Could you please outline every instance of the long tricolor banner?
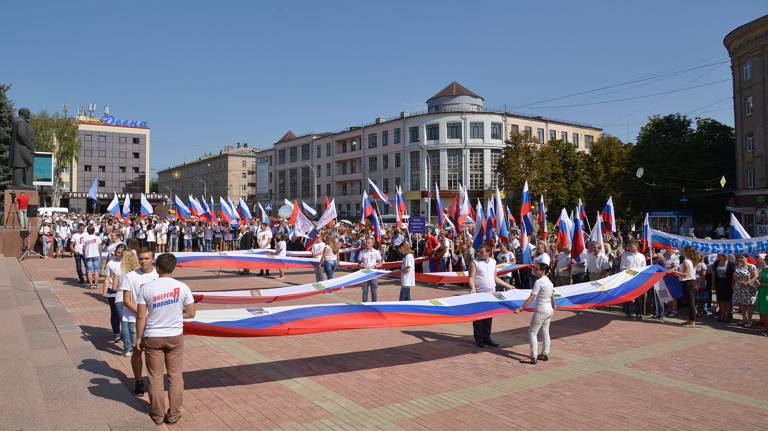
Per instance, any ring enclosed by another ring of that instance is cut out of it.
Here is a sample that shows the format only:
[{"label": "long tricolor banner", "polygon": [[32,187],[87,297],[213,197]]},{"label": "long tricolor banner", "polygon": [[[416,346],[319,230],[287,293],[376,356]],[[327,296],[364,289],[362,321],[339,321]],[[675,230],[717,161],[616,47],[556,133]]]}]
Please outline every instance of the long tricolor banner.
[{"label": "long tricolor banner", "polygon": [[742,254],[750,254],[765,253],[768,249],[768,236],[740,239],[733,239],[711,240],[681,236],[668,233],[653,229],[650,229],[653,248],[676,249],[681,249],[687,246],[691,246],[697,251],[703,253]]},{"label": "long tricolor banner", "polygon": [[173,253],[177,260],[177,267],[220,268],[249,269],[253,270],[270,269],[310,268],[319,264],[319,259],[313,258],[305,258],[285,256],[274,256],[266,253],[238,252],[218,252],[214,253],[198,252],[179,252]]},{"label": "long tricolor banner", "polygon": [[294,299],[324,293],[334,292],[343,288],[363,283],[387,274],[390,271],[364,269],[344,276],[320,282],[277,288],[246,290],[218,291],[204,291],[192,292],[195,302],[226,304],[237,304],[266,303]]},{"label": "long tricolor banner", "polygon": [[[508,313],[521,306],[532,291],[526,289],[517,289],[504,292],[470,294],[429,300],[392,302],[319,304],[281,307],[209,310],[198,311],[195,318],[184,322],[184,334],[191,335],[230,337],[254,337],[291,335],[355,329],[412,326],[467,322]],[[666,276],[666,270],[658,265],[652,265],[639,270],[626,270],[614,275],[597,281],[564,286],[557,289],[557,307],[564,309],[583,309],[623,303],[636,298]]]},{"label": "long tricolor banner", "polygon": [[[402,260],[398,261],[382,262],[382,269],[399,269],[402,265]],[[352,269],[358,267],[358,263],[352,262],[339,261],[338,264],[340,268],[347,269]],[[415,259],[415,264],[423,262],[429,259],[429,256],[423,256]]]},{"label": "long tricolor banner", "polygon": [[[415,281],[427,283],[454,284],[463,284],[468,283],[468,271],[462,271],[460,272],[444,272],[422,273],[415,273]],[[508,273],[519,270],[528,266],[527,264],[502,264],[496,266],[497,270],[497,275],[501,276]]]}]

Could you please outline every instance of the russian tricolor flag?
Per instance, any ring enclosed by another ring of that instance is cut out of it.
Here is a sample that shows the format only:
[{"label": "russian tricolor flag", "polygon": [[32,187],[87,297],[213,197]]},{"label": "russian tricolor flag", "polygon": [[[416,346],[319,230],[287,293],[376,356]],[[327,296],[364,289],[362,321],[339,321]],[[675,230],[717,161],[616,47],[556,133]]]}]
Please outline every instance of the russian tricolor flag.
[{"label": "russian tricolor flag", "polygon": [[395,207],[396,211],[396,225],[397,229],[402,228],[403,220],[403,216],[406,210],[406,204],[403,196],[401,187],[397,185],[396,198],[396,203]]},{"label": "russian tricolor flag", "polygon": [[[252,216],[248,206],[242,198],[239,198],[237,207],[237,211],[239,214],[240,218],[244,220],[248,225],[252,218]],[[260,203],[259,205],[260,209],[261,207]],[[262,210],[263,212],[263,207]]]},{"label": "russian tricolor flag", "polygon": [[541,195],[539,204],[537,220],[538,222],[540,235],[541,239],[546,239],[547,237],[546,211],[544,202],[543,195]]},{"label": "russian tricolor flag", "polygon": [[228,203],[220,196],[220,216],[223,221],[230,223],[235,219],[234,210],[230,208]]},{"label": "russian tricolor flag", "polygon": [[188,195],[188,207],[191,213],[190,214],[195,217],[199,216],[200,212],[199,213],[198,209],[200,205],[192,195]]},{"label": "russian tricolor flag", "polygon": [[579,215],[583,221],[587,221],[588,220],[586,212],[583,204],[581,199],[579,199],[578,204],[577,211]]},{"label": "russian tricolor flag", "polygon": [[229,206],[229,207],[232,211],[233,217],[235,221],[239,221],[240,217],[238,208],[232,201],[228,196],[227,198],[227,202]]},{"label": "russian tricolor flag", "polygon": [[126,221],[128,220],[131,214],[131,210],[130,195],[129,193],[126,193],[123,206],[122,215],[123,220]]},{"label": "russian tricolor flag", "polygon": [[215,224],[217,220],[217,216],[216,216],[214,203],[213,198],[214,197],[210,196],[210,206],[208,207],[210,219],[211,219],[211,222]]},{"label": "russian tricolor flag", "polygon": [[152,205],[149,202],[146,197],[142,192],[140,195],[140,217],[144,218],[154,213]]},{"label": "russian tricolor flag", "polygon": [[751,237],[740,223],[733,213],[730,214],[729,233],[729,239],[747,239],[751,238]]},{"label": "russian tricolor flag", "polygon": [[496,187],[495,202],[495,210],[496,225],[500,239],[506,243],[509,239],[510,235],[507,226],[506,218],[504,212],[504,207],[502,203],[499,190]]},{"label": "russian tricolor flag", "polygon": [[370,191],[372,199],[377,199],[383,201],[384,204],[388,206],[391,205],[388,196],[377,187],[369,177],[368,182],[370,186]]},{"label": "russian tricolor flag", "polygon": [[176,194],[175,198],[176,214],[178,218],[182,221],[188,220],[191,216],[190,209],[184,204],[180,198]]},{"label": "russian tricolor flag", "polygon": [[[642,234],[641,239],[642,237],[642,242],[641,246],[644,253],[650,248],[652,243],[651,234],[651,229],[649,221],[649,217],[646,212],[645,218],[643,224]],[[601,221],[598,219],[598,223]]]},{"label": "russian tricolor flag", "polygon": [[301,203],[304,211],[307,216],[314,219],[317,215],[317,211],[309,205],[303,201]]},{"label": "russian tricolor flag", "polygon": [[614,233],[616,232],[616,223],[614,207],[612,197],[609,198],[607,202],[602,213],[603,229]]},{"label": "russian tricolor flag", "polygon": [[443,226],[445,222],[445,218],[443,210],[439,193],[439,189],[437,183],[435,183],[436,205],[437,214],[438,218],[438,227],[442,227]]},{"label": "russian tricolor flag", "polygon": [[260,219],[263,224],[269,225],[270,222],[269,217],[265,209],[261,204],[262,203],[258,202],[259,215]]},{"label": "russian tricolor flag", "polygon": [[570,218],[565,208],[563,208],[557,223],[558,230],[557,235],[557,243],[561,246],[567,247],[571,248],[572,244],[571,241],[573,234],[573,223]]},{"label": "russian tricolor flag", "polygon": [[212,214],[204,197],[202,197],[202,198],[199,202],[200,207],[199,210],[198,217],[207,221],[212,222],[211,214]]},{"label": "russian tricolor flag", "polygon": [[533,231],[532,210],[529,191],[527,181],[525,181],[523,191],[521,197],[521,207],[520,212],[521,226],[521,230],[525,230],[530,235]]},{"label": "russian tricolor flag", "polygon": [[116,193],[115,192],[113,199],[110,203],[107,208],[107,210],[110,214],[119,219],[121,219],[120,204]]},{"label": "russian tricolor flag", "polygon": [[480,200],[478,199],[475,210],[475,226],[473,240],[473,248],[477,251],[482,244],[484,240],[487,223],[484,214],[482,205]]},{"label": "russian tricolor flag", "polygon": [[573,232],[571,252],[571,257],[577,262],[581,262],[583,254],[585,250],[585,245],[583,231],[583,226],[579,211],[577,211],[574,218],[573,223]]}]

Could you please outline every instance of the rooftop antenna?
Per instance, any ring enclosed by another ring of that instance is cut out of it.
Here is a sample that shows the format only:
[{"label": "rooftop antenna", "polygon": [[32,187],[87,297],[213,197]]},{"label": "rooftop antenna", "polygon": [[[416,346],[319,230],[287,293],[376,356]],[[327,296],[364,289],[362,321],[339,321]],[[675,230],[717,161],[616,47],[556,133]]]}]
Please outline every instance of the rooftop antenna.
[{"label": "rooftop antenna", "polygon": [[104,115],[110,115],[110,109],[108,104],[105,104],[104,107]]},{"label": "rooftop antenna", "polygon": [[96,104],[92,102],[89,102],[88,107],[88,116],[92,118],[94,113],[96,110]]}]

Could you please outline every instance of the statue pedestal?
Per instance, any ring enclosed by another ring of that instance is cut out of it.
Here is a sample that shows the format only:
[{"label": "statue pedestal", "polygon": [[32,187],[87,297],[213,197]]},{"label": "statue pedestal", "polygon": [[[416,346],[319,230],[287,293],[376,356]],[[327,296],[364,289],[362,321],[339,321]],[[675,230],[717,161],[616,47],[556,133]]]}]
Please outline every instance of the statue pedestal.
[{"label": "statue pedestal", "polygon": [[[33,189],[17,188],[12,188],[12,187],[5,190],[4,195],[4,210],[2,223],[7,229],[20,228],[19,218],[17,213],[15,213],[16,208],[11,194],[19,195],[23,192],[29,197],[28,206],[36,209],[39,205],[39,198],[38,191]],[[36,212],[33,216],[28,218],[36,217]]]}]

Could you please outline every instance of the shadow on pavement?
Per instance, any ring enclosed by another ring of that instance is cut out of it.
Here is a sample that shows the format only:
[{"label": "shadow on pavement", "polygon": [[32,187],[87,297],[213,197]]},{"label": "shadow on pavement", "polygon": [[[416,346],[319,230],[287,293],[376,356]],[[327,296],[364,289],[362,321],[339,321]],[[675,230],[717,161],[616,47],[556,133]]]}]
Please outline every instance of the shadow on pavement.
[{"label": "shadow on pavement", "polygon": [[[105,362],[94,359],[84,359],[77,368],[104,377],[95,377],[90,380],[89,392],[95,396],[126,404],[138,411],[144,413],[149,413],[149,403],[143,399],[134,396],[129,392],[128,385],[128,379],[126,375],[120,371],[111,368]],[[114,377],[118,378],[121,382],[117,383],[109,381]]]},{"label": "shadow on pavement", "polygon": [[[312,377],[412,364],[455,357],[468,354],[486,352],[512,359],[520,359],[526,357],[527,351],[523,354],[509,351],[502,348],[477,348],[471,335],[457,335],[423,330],[401,331],[417,338],[422,342],[407,345],[371,350],[292,359],[191,371],[184,372],[185,388],[190,389],[225,387],[288,380],[298,377]],[[552,340],[598,330],[609,324],[613,319],[608,316],[594,316],[585,319],[577,314],[552,323]],[[518,342],[527,340],[528,327],[522,327],[492,334],[493,338],[503,346],[512,344],[512,339]],[[568,322],[572,319],[578,319],[578,328]]]}]

